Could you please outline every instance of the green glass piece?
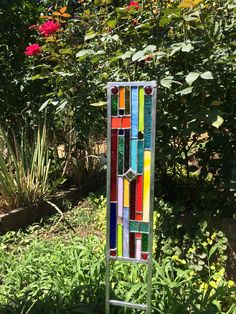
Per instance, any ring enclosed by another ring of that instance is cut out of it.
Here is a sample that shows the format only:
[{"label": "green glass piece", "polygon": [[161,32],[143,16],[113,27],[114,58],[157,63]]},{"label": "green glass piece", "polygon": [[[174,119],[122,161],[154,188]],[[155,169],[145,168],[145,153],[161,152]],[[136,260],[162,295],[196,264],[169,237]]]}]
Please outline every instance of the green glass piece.
[{"label": "green glass piece", "polygon": [[143,166],[144,150],[144,144],[143,140],[138,140],[138,173],[142,173],[143,171]]},{"label": "green glass piece", "polygon": [[152,96],[149,96],[145,95],[144,114],[144,130],[145,128],[144,135],[144,149],[150,149],[151,147],[151,139],[152,121]]},{"label": "green glass piece", "polygon": [[121,175],[122,175],[124,171],[123,167],[124,169],[124,136],[119,136],[118,145],[118,174]]},{"label": "green glass piece", "polygon": [[147,252],[148,250],[148,234],[143,234],[142,237],[142,252]]},{"label": "green glass piece", "polygon": [[118,97],[113,95],[111,97],[111,115],[113,116],[117,116],[118,101]]},{"label": "green glass piece", "polygon": [[130,114],[130,87],[125,87],[125,114],[128,115]]},{"label": "green glass piece", "polygon": [[118,256],[122,256],[123,255],[122,253],[122,249],[123,233],[123,225],[119,224],[117,224],[117,243],[118,241],[117,246],[117,254]]},{"label": "green glass piece", "polygon": [[139,232],[139,222],[137,221],[130,221],[130,231],[133,232]]},{"label": "green glass piece", "polygon": [[149,223],[144,222],[140,222],[140,232],[143,233],[148,233],[149,231]]}]

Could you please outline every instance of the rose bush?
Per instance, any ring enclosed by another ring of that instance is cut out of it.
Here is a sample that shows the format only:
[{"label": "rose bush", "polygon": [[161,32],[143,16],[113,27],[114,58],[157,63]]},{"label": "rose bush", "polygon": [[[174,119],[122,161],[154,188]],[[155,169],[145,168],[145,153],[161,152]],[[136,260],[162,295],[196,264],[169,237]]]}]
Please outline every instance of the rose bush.
[{"label": "rose bush", "polygon": [[[213,2],[209,0],[157,1],[131,2],[128,6],[125,1],[114,3],[103,0],[96,0],[94,4],[90,1],[69,4],[66,9],[70,16],[64,16],[60,11],[65,3],[60,1],[61,5],[42,12],[47,20],[53,19],[62,24],[61,31],[54,34],[54,38],[47,37],[39,39],[44,52],[35,63],[39,62],[41,67],[30,68],[28,79],[44,79],[51,91],[47,95],[43,95],[40,110],[50,107],[52,111],[72,110],[73,114],[72,123],[81,135],[81,143],[101,125],[105,127],[104,118],[105,89],[107,81],[132,80],[157,80],[158,84],[157,156],[157,167],[159,175],[158,190],[168,194],[171,185],[178,187],[179,178],[187,178],[181,181],[183,193],[172,193],[171,198],[186,203],[188,208],[193,206],[192,202],[194,198],[196,208],[213,208],[216,213],[222,207],[232,212],[232,204],[234,204],[235,178],[235,145],[236,131],[233,112],[235,97],[232,92],[235,84],[233,46],[232,39],[235,22],[234,14],[235,6],[232,0]],[[218,195],[212,192],[217,187]],[[100,118],[93,123],[95,116]],[[194,181],[194,185],[188,181]]]}]

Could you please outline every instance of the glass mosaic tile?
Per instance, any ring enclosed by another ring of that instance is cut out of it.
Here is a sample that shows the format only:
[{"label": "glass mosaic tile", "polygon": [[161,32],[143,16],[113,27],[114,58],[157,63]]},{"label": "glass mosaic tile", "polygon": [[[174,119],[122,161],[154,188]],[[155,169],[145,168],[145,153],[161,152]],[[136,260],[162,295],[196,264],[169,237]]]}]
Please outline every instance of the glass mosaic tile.
[{"label": "glass mosaic tile", "polygon": [[139,229],[141,233],[148,233],[149,231],[149,223],[141,222],[140,223],[140,229]]},{"label": "glass mosaic tile", "polygon": [[112,116],[117,116],[118,106],[118,98],[117,96],[113,96],[112,94],[111,99],[111,112]]},{"label": "glass mosaic tile", "polygon": [[130,166],[130,130],[128,129],[124,131],[125,133],[125,141],[124,158],[124,172],[127,172]]},{"label": "glass mosaic tile", "polygon": [[116,223],[117,225],[116,216],[116,208],[117,204],[115,203],[111,203],[110,206],[110,249],[115,249],[116,247]]},{"label": "glass mosaic tile", "polygon": [[124,136],[119,136],[118,139],[118,174],[121,175],[123,174],[124,162]]},{"label": "glass mosaic tile", "polygon": [[151,147],[151,139],[152,121],[152,96],[147,96],[145,95],[144,116],[144,130],[145,128],[144,135],[144,149],[150,149]]},{"label": "glass mosaic tile", "polygon": [[148,250],[148,234],[142,234],[142,250],[143,252],[147,252]]},{"label": "glass mosaic tile", "polygon": [[132,221],[131,219],[130,224],[130,232],[139,232],[139,222],[135,221]]}]

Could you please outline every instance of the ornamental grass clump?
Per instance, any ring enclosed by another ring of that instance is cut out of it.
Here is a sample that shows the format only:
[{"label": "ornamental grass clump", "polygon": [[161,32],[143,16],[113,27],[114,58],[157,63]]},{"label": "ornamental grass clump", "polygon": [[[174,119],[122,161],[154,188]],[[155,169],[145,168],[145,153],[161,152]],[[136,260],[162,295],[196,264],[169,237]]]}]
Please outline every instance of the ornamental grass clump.
[{"label": "ornamental grass clump", "polygon": [[49,193],[48,177],[50,166],[50,160],[48,156],[48,151],[46,137],[46,129],[45,124],[42,129],[39,127],[33,139],[33,144],[26,140],[26,134],[22,132],[20,143],[17,142],[15,135],[13,135],[13,139],[11,140],[8,134],[0,127],[0,137],[2,140],[4,147],[0,152],[0,208],[9,209],[14,208],[18,206],[35,203],[37,201],[46,197]]}]

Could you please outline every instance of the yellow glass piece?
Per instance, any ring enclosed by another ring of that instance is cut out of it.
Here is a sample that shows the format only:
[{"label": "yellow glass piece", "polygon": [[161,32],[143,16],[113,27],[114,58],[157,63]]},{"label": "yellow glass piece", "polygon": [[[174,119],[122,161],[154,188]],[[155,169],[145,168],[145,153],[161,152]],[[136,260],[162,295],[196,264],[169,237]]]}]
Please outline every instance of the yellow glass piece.
[{"label": "yellow glass piece", "polygon": [[145,222],[149,222],[150,201],[150,194],[151,170],[151,151],[144,150],[144,165],[143,184],[143,221]]},{"label": "yellow glass piece", "polygon": [[122,250],[123,236],[123,229],[122,231],[123,227],[122,224],[117,224],[117,254],[118,256],[122,256],[123,254]]},{"label": "yellow glass piece", "polygon": [[124,201],[123,206],[125,207],[129,207],[129,194],[130,184],[128,180],[129,179],[124,178]]},{"label": "yellow glass piece", "polygon": [[125,89],[124,87],[120,87],[119,92],[119,109],[125,109]]},{"label": "yellow glass piece", "polygon": [[145,88],[141,87],[139,89],[139,116],[138,127],[138,131],[143,132],[144,130],[144,89]]}]

